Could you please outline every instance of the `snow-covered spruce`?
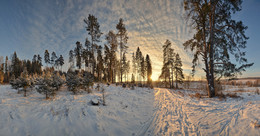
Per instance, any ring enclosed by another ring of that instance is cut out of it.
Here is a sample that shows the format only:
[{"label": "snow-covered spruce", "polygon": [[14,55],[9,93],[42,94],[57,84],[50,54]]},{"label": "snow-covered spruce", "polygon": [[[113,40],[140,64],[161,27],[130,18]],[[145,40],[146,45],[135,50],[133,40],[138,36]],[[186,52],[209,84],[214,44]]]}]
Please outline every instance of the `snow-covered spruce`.
[{"label": "snow-covered spruce", "polygon": [[92,75],[88,72],[84,72],[83,75],[82,79],[81,80],[81,85],[83,89],[89,93],[91,93],[90,85],[92,88],[94,84],[94,82],[93,84],[94,79]]},{"label": "snow-covered spruce", "polygon": [[73,92],[73,94],[77,94],[77,93],[79,90],[81,85],[80,80],[81,82],[81,78],[80,74],[72,71],[68,71],[67,75],[66,76],[66,84],[68,88],[68,90]]},{"label": "snow-covered spruce", "polygon": [[58,73],[56,73],[50,74],[48,71],[44,76],[44,78],[40,79],[38,82],[38,87],[35,89],[40,93],[46,94],[45,95],[46,99],[50,98],[50,96],[54,97],[56,94],[56,93],[60,88],[64,82]]},{"label": "snow-covered spruce", "polygon": [[24,92],[24,97],[28,96],[27,95],[27,92],[31,90],[32,89],[28,89],[31,88],[35,85],[33,84],[34,82],[29,78],[28,73],[26,69],[24,69],[24,70],[21,74],[21,76],[15,79],[15,78],[16,77],[12,76],[10,83],[12,87],[12,88],[18,90],[18,94],[20,91]]},{"label": "snow-covered spruce", "polygon": [[93,87],[94,83],[94,79],[92,75],[88,72],[80,72],[68,71],[67,75],[66,76],[66,84],[68,88],[68,90],[73,92],[73,94],[77,94],[80,90],[80,89],[84,89],[82,90],[89,92],[87,93],[91,93],[92,92],[90,88],[91,87]]}]

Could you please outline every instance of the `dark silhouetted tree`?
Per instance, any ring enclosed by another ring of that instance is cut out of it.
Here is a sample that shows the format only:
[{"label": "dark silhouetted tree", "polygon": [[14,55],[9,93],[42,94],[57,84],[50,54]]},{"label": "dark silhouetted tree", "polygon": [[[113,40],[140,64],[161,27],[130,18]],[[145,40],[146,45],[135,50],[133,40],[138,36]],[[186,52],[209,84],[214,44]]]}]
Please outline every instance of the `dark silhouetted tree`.
[{"label": "dark silhouetted tree", "polygon": [[92,74],[94,74],[95,70],[95,66],[96,62],[94,53],[96,52],[94,51],[97,47],[96,42],[100,42],[100,38],[102,34],[100,30],[100,26],[98,22],[96,17],[94,15],[90,15],[90,13],[87,19],[84,19],[84,23],[85,22],[87,26],[86,25],[86,29],[91,38],[90,37],[91,41],[91,53],[92,57],[91,55],[92,70]]},{"label": "dark silhouetted tree", "polygon": [[121,19],[120,17],[119,22],[116,27],[117,31],[118,29],[117,35],[119,39],[120,56],[120,81],[122,82],[123,71],[122,68],[122,57],[124,56],[122,56],[125,51],[126,53],[126,49],[128,48],[126,45],[128,40],[127,31],[124,23],[122,17]]},{"label": "dark silhouetted tree", "polygon": [[[240,21],[236,21],[231,18],[231,16],[241,9],[242,0],[206,0],[202,1],[186,0],[184,2],[184,7],[186,11],[188,19],[190,19],[191,25],[195,29],[195,33],[192,39],[187,41],[183,44],[187,50],[187,48],[191,49],[194,53],[193,61],[193,72],[195,72],[195,68],[199,62],[199,58],[201,58],[205,65],[204,70],[206,74],[208,94],[209,97],[215,97],[215,88],[214,84],[215,78],[228,77],[233,77],[245,70],[247,68],[253,65],[253,63],[249,64],[248,65],[247,60],[245,57],[245,52],[242,51],[242,49],[246,48],[246,42],[248,38],[245,34],[245,30],[248,28]],[[229,55],[233,55],[235,59],[240,65],[238,65],[230,61],[232,57]]]},{"label": "dark silhouetted tree", "polygon": [[82,62],[81,57],[82,59],[82,46],[80,42],[78,40],[76,43],[76,46],[74,50],[74,54],[76,59],[76,66],[79,68],[77,69],[81,69]]},{"label": "dark silhouetted tree", "polygon": [[44,60],[48,68],[48,64],[50,64],[50,55],[48,51],[49,50],[45,50],[44,56]]},{"label": "dark silhouetted tree", "polygon": [[178,53],[175,55],[174,66],[174,70],[173,68],[175,76],[176,88],[178,88],[178,83],[181,83],[182,85],[184,77],[182,66],[182,62],[180,57]]},{"label": "dark silhouetted tree", "polygon": [[147,79],[147,84],[151,84],[152,79],[151,81],[152,69],[152,67],[150,58],[148,54],[146,56],[145,63],[146,61],[146,65]]}]

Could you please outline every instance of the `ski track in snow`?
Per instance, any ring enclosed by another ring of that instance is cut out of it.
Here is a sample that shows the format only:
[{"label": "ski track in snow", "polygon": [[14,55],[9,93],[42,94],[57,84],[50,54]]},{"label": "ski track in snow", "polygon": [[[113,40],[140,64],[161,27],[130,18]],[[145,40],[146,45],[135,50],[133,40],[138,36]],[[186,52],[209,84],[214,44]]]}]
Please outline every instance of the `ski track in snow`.
[{"label": "ski track in snow", "polygon": [[251,99],[229,99],[225,101],[221,101],[216,98],[207,98],[199,100],[187,96],[183,97],[178,94],[175,90],[171,90],[159,88],[155,88],[155,112],[142,128],[139,131],[138,135],[142,136],[143,135],[183,135],[187,136],[190,135],[194,136],[201,135],[243,135],[249,135],[256,136],[260,135],[260,130],[251,126],[250,124],[252,120],[259,120],[260,118],[259,96],[256,96]]}]

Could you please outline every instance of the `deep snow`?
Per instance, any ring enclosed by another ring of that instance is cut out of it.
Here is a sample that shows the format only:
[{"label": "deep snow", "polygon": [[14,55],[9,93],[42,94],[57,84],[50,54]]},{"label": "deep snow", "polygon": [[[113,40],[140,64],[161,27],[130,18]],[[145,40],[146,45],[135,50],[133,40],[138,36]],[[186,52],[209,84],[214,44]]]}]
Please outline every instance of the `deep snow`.
[{"label": "deep snow", "polygon": [[118,87],[111,85],[108,87],[104,85],[106,96],[106,102],[107,106],[93,106],[89,103],[91,99],[98,97],[102,97],[102,93],[95,91],[91,94],[83,93],[73,96],[71,92],[66,91],[64,86],[53,100],[45,100],[44,96],[34,91],[29,93],[28,97],[23,97],[23,95],[19,94],[8,85],[0,85],[0,135],[3,136],[19,135],[23,136],[28,135],[34,136],[54,135],[96,135],[109,135],[128,136],[141,135],[249,135],[256,136],[260,135],[260,128],[254,126],[253,122],[260,122],[260,95],[255,95],[252,93],[240,93],[243,99],[228,98],[225,100],[220,100],[217,98],[206,98],[198,99],[189,97],[190,91],[184,91],[180,94],[179,91],[159,88],[152,89],[140,88],[137,87],[133,90],[126,88]]}]

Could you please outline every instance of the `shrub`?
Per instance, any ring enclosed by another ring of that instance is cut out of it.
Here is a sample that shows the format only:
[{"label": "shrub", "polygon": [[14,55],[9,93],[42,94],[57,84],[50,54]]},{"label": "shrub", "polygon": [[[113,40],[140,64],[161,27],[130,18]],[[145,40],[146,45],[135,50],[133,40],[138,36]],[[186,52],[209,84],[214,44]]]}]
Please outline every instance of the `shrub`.
[{"label": "shrub", "polygon": [[77,94],[77,91],[78,93],[80,86],[81,88],[81,83],[80,74],[76,74],[75,72],[69,71],[66,76],[66,83],[68,87],[68,90],[73,92],[73,94]]},{"label": "shrub", "polygon": [[83,74],[83,78],[81,80],[81,85],[85,91],[88,91],[86,92],[91,93],[91,91],[90,87],[93,87],[94,83],[93,84],[94,79],[92,75],[93,74],[88,73],[90,72],[86,72],[84,73]]},{"label": "shrub", "polygon": [[56,94],[56,93],[64,83],[64,79],[63,81],[59,74],[60,73],[53,73],[52,75],[48,72],[45,74],[43,79],[39,79],[38,83],[38,87],[35,89],[40,93],[46,94],[45,95],[46,99],[49,99],[51,95],[52,96],[54,97]]},{"label": "shrub", "polygon": [[13,88],[19,91],[23,91],[24,93],[24,97],[28,96],[27,95],[28,90],[29,92],[28,88],[34,85],[32,84],[30,79],[29,79],[27,70],[25,69],[21,74],[21,76],[16,79],[15,80],[14,74],[10,83],[12,87]]}]

